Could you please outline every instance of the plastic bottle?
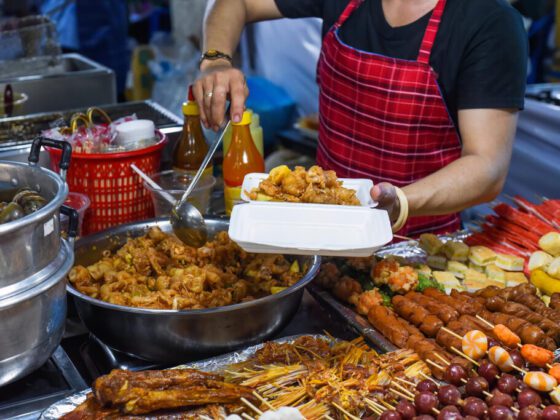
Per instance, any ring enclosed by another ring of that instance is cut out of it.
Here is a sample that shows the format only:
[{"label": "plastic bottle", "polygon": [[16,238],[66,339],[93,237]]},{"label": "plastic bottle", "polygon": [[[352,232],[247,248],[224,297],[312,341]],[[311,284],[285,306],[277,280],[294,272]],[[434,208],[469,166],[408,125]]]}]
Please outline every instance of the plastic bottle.
[{"label": "plastic bottle", "polygon": [[[201,125],[199,108],[194,99],[191,86],[189,90],[188,102],[184,103],[182,109],[184,116],[184,123],[182,133],[175,146],[173,154],[173,169],[178,171],[185,172],[189,175],[193,176],[198,170],[208,151],[208,146]],[[203,173],[205,174],[212,175],[213,169],[211,162]]]},{"label": "plastic bottle", "polygon": [[231,143],[225,155],[223,163],[224,191],[226,214],[230,215],[233,207],[240,198],[241,192],[241,188],[245,175],[255,172],[264,172],[264,159],[255,145],[250,131],[251,117],[250,113],[246,111],[243,115],[242,120],[238,123],[232,123],[232,132]]},{"label": "plastic bottle", "polygon": [[[251,132],[255,145],[261,154],[264,158],[263,128],[260,125],[260,118],[258,114],[253,112],[250,108],[246,110],[251,116],[251,123],[250,128]],[[224,155],[227,151],[231,142],[232,130],[231,126],[230,126],[224,136],[223,145]]]}]

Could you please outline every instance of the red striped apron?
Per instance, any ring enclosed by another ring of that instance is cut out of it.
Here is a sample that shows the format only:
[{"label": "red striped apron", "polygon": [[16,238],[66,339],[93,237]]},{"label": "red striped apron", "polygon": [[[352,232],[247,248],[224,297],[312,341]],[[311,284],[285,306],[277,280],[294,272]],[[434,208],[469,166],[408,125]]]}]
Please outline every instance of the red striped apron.
[{"label": "red striped apron", "polygon": [[[384,181],[403,187],[437,171],[460,157],[461,153],[460,138],[448,111],[437,81],[437,75],[428,63],[447,0],[439,0],[428,24],[416,61],[392,58],[355,49],[345,44],[339,37],[339,29],[353,12],[361,5],[362,0],[351,0],[338,20],[324,38],[318,66],[318,80],[320,88],[320,121],[317,160],[320,166],[337,171],[337,176],[355,178],[370,178],[376,183]],[[460,220],[458,214],[441,216],[411,217],[401,232],[411,235],[427,232],[441,233],[460,229]]]}]

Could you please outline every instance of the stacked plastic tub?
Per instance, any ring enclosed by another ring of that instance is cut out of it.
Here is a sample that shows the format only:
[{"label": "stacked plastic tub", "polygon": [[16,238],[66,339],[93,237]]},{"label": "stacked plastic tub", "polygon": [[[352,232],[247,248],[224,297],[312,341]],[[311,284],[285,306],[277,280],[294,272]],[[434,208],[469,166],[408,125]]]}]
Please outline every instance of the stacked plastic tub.
[{"label": "stacked plastic tub", "polygon": [[[79,217],[75,210],[62,206],[69,190],[64,177],[70,161],[71,149],[69,144],[40,138],[33,143],[28,164],[0,161],[0,189],[14,191],[24,188],[35,189],[48,203],[37,211],[21,218],[0,225],[0,386],[9,383],[29,373],[44,364],[61,341],[66,315],[66,276],[74,261],[73,240]],[[36,166],[42,144],[63,149],[60,174]],[[70,217],[69,242],[60,237],[59,212],[65,212]]]}]

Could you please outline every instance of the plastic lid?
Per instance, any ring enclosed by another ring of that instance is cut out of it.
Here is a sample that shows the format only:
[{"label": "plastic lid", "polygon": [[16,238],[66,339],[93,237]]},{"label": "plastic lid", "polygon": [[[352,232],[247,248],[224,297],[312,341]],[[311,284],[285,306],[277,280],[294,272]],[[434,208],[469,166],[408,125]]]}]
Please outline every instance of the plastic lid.
[{"label": "plastic lid", "polygon": [[243,114],[241,121],[237,123],[233,122],[232,123],[233,127],[234,126],[251,125],[251,113],[247,111],[246,110]]}]

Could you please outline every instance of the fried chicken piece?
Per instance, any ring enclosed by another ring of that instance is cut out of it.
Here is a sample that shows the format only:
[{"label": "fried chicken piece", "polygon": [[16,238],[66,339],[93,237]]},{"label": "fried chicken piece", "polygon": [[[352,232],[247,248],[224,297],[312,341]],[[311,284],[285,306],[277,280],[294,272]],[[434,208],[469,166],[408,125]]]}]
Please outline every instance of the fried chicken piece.
[{"label": "fried chicken piece", "polygon": [[302,178],[298,177],[292,173],[290,173],[284,177],[281,183],[282,189],[287,194],[298,197],[302,195],[306,189],[306,182]]},{"label": "fried chicken piece", "polygon": [[333,290],[333,294],[339,299],[345,302],[349,302],[354,297],[358,297],[363,291],[361,284],[356,280],[348,276],[343,276],[340,281],[336,283]]},{"label": "fried chicken piece", "polygon": [[356,309],[359,314],[367,316],[367,315],[372,307],[378,305],[383,305],[383,299],[381,295],[377,289],[371,289],[373,290],[366,291],[360,294],[357,300]]},{"label": "fried chicken piece", "polygon": [[318,275],[315,281],[321,286],[327,289],[332,289],[339,280],[341,278],[342,274],[336,264],[332,262],[328,262],[322,264]]}]

